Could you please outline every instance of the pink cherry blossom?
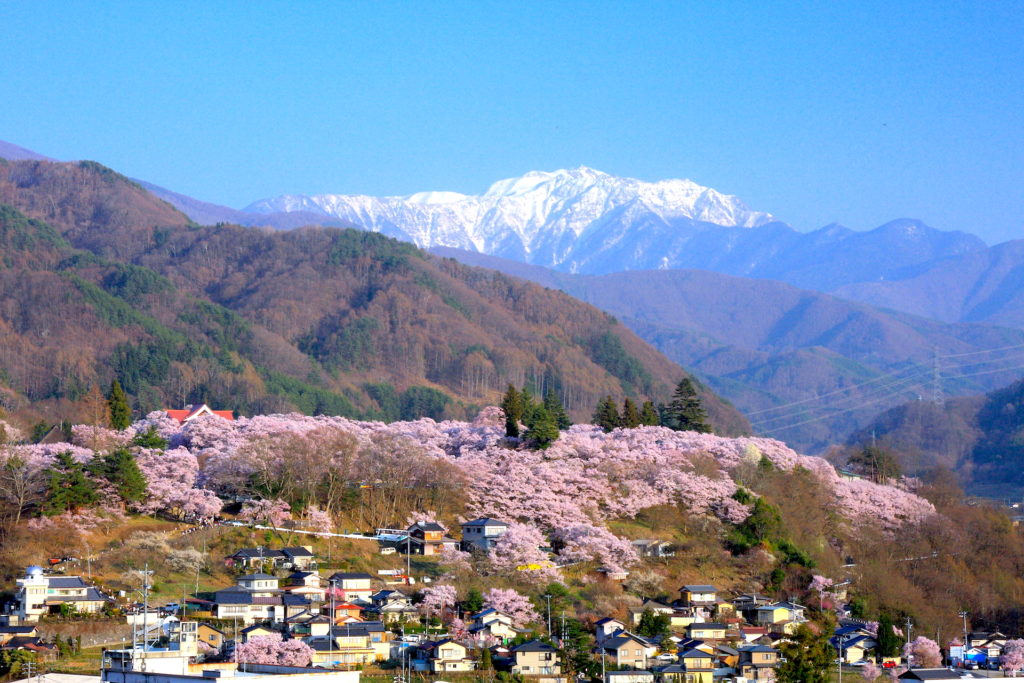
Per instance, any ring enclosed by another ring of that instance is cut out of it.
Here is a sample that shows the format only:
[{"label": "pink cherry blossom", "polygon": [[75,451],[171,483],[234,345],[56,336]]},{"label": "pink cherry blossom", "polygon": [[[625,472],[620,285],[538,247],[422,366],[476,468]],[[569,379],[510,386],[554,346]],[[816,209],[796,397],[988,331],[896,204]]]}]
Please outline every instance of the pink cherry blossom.
[{"label": "pink cherry blossom", "polygon": [[512,619],[513,625],[517,627],[523,627],[531,623],[540,622],[540,616],[528,598],[513,589],[492,588],[483,595],[485,607],[492,608],[509,615]]}]

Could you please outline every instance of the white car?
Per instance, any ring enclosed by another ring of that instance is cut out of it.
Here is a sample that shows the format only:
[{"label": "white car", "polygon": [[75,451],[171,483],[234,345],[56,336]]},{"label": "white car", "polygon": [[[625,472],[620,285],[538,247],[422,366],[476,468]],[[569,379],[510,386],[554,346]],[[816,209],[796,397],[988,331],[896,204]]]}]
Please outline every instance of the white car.
[{"label": "white car", "polygon": [[657,659],[661,660],[670,661],[677,659],[677,655],[670,653],[661,653],[663,654],[657,655]]}]

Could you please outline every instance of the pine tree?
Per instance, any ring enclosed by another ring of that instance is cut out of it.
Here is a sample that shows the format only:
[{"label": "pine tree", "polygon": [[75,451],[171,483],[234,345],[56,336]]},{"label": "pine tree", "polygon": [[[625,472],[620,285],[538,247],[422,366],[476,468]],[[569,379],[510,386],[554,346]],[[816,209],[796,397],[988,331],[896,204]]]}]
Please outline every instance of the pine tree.
[{"label": "pine tree", "polygon": [[553,389],[549,388],[544,398],[544,406],[552,417],[555,419],[557,426],[560,430],[566,429],[573,424],[567,413],[563,404]]},{"label": "pine tree", "polygon": [[602,427],[604,431],[609,432],[616,428],[619,424],[619,417],[617,408],[611,396],[607,395],[597,405],[593,418],[594,424]]},{"label": "pine tree", "polygon": [[524,436],[533,443],[535,447],[542,450],[545,449],[559,437],[559,431],[558,426],[554,418],[543,405],[536,407],[531,418],[531,424]]},{"label": "pine tree", "polygon": [[689,377],[684,377],[679,383],[671,401],[666,410],[663,422],[666,426],[678,431],[692,431],[708,433],[712,431],[707,422],[707,415],[702,405],[692,381]]},{"label": "pine tree", "polygon": [[125,448],[120,448],[103,457],[101,467],[103,475],[113,486],[122,499],[127,503],[135,503],[144,499],[147,491],[147,482],[131,452]]},{"label": "pine tree", "polygon": [[536,413],[537,409],[540,404],[534,400],[533,396],[528,387],[524,386],[519,393],[522,414],[521,421],[528,428],[532,427],[536,419]]},{"label": "pine tree", "polygon": [[640,416],[640,421],[642,425],[649,426],[657,426],[661,424],[660,416],[653,402],[648,400],[643,404]]},{"label": "pine tree", "polygon": [[523,409],[521,395],[510,382],[501,403],[501,407],[505,414],[506,432],[506,436],[518,438],[520,434],[519,423],[522,418]]},{"label": "pine tree", "polygon": [[641,420],[640,414],[635,404],[628,396],[624,401],[622,412],[620,418],[620,426],[627,428],[635,428],[641,425]]},{"label": "pine tree", "polygon": [[57,454],[54,463],[44,471],[48,479],[46,499],[42,507],[43,514],[52,516],[86,507],[97,502],[98,496],[95,483],[87,477],[84,467],[67,452]]},{"label": "pine tree", "polygon": [[131,409],[126,395],[118,380],[114,379],[111,384],[110,390],[107,396],[107,402],[109,409],[110,419],[110,423],[113,428],[119,430],[123,430],[130,426],[131,422]]}]

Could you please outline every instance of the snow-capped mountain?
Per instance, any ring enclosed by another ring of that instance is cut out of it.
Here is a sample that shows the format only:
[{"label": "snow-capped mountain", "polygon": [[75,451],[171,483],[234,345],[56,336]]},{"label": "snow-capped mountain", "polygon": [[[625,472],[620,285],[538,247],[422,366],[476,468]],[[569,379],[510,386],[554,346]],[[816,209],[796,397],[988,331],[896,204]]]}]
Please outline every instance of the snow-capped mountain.
[{"label": "snow-capped mountain", "polygon": [[758,227],[774,220],[770,214],[748,210],[737,198],[686,180],[643,181],[610,175],[588,167],[550,172],[534,172],[495,183],[483,195],[467,195],[451,192],[425,192],[403,197],[376,197],[356,195],[286,195],[253,203],[244,211],[261,213],[304,212],[325,215],[417,244],[421,247],[454,247],[574,271],[671,267],[671,253],[697,234],[718,226]]}]

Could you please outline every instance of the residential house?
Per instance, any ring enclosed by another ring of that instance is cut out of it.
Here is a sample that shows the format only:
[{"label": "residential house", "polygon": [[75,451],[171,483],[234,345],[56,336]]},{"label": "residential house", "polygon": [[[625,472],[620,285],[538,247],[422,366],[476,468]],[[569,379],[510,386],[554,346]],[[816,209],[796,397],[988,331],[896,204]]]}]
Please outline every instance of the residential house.
[{"label": "residential house", "polygon": [[264,623],[259,623],[247,627],[240,630],[242,643],[247,643],[250,639],[269,636],[275,634],[280,634],[279,630]]},{"label": "residential house", "polygon": [[968,636],[968,647],[979,650],[984,656],[989,661],[997,659],[1001,654],[1007,640],[1007,636],[997,631],[992,632],[971,632]]},{"label": "residential house", "polygon": [[420,521],[408,527],[407,532],[409,534],[410,552],[414,554],[431,555],[439,555],[443,548],[456,549],[460,546],[458,541],[447,536],[445,528],[435,522],[426,522]]},{"label": "residential house", "polygon": [[164,411],[168,417],[176,420],[180,424],[184,424],[201,417],[206,416],[215,416],[230,421],[234,420],[233,411],[227,410],[212,410],[205,404],[191,404],[182,409],[168,409]]},{"label": "residential house", "polygon": [[680,653],[678,662],[683,670],[683,676],[679,679],[687,683],[713,683],[715,657],[701,649],[694,648]]},{"label": "residential house", "polygon": [[738,665],[739,659],[739,650],[726,645],[719,644],[714,646],[713,653],[719,665],[725,667],[734,668]]},{"label": "residential house", "polygon": [[321,606],[321,612],[338,622],[343,623],[350,621],[361,621],[364,607],[353,603],[335,601],[326,603]]},{"label": "residential house", "polygon": [[371,604],[367,610],[373,612],[380,621],[390,624],[415,619],[418,615],[418,610],[412,605],[410,597],[396,590],[381,590],[371,595]]},{"label": "residential house", "polygon": [[197,640],[204,643],[215,650],[220,651],[224,645],[226,640],[225,634],[217,628],[207,623],[199,623],[197,627]]},{"label": "residential house", "polygon": [[238,619],[244,624],[252,624],[265,621],[278,623],[309,608],[311,602],[305,596],[281,592],[277,577],[263,573],[255,573],[239,577],[235,586],[215,591],[211,609],[215,618],[222,619]]},{"label": "residential house", "polygon": [[640,606],[630,609],[631,620],[634,625],[638,625],[644,613],[649,610],[656,615],[663,615],[670,618],[676,611],[675,607],[650,599],[645,599]]},{"label": "residential house", "polygon": [[425,651],[429,665],[429,670],[434,673],[451,672],[464,672],[474,670],[476,661],[469,655],[468,649],[463,645],[451,639],[445,639],[440,641],[422,644],[420,648]]},{"label": "residential house", "polygon": [[762,681],[772,681],[775,677],[775,670],[779,662],[779,650],[763,645],[744,645],[739,648],[739,661],[736,668],[738,674],[749,680]]},{"label": "residential house", "polygon": [[481,517],[462,524],[462,549],[466,551],[479,550],[487,553],[492,549],[497,541],[508,529],[508,524],[496,519],[485,517]]},{"label": "residential house", "polygon": [[326,594],[322,579],[316,571],[296,571],[286,577],[285,581],[286,585],[281,588],[282,591],[296,595],[300,595],[304,596],[313,602],[324,602]]},{"label": "residential house", "polygon": [[713,611],[717,603],[717,590],[713,585],[699,584],[689,584],[681,587],[680,590],[681,598],[680,602],[681,606],[691,608],[703,608],[709,611]]},{"label": "residential house", "polygon": [[728,628],[726,624],[714,622],[704,622],[700,623],[692,623],[687,628],[686,633],[689,638],[707,641],[721,641],[726,639],[727,632]]},{"label": "residential house", "polygon": [[662,558],[675,556],[675,547],[671,542],[655,539],[639,539],[631,542],[638,555],[643,558]]},{"label": "residential house", "polygon": [[560,675],[561,669],[556,648],[539,640],[533,640],[514,647],[510,651],[514,659],[511,671],[515,675]]},{"label": "residential house", "polygon": [[324,614],[315,613],[307,610],[286,619],[285,624],[290,634],[294,637],[302,639],[313,637],[321,637],[325,638],[329,635],[332,622],[331,618]]},{"label": "residential house", "polygon": [[767,627],[772,631],[792,634],[798,625],[806,621],[804,615],[805,607],[789,601],[780,601],[756,608],[756,624]]},{"label": "residential house", "polygon": [[616,635],[626,630],[626,623],[609,617],[605,617],[595,623],[595,641],[599,644],[603,641]]},{"label": "residential house", "polygon": [[488,636],[495,638],[501,643],[505,643],[518,635],[518,631],[512,626],[513,621],[511,616],[492,608],[488,608],[472,616],[468,630],[470,634],[478,640]]},{"label": "residential house", "polygon": [[13,605],[12,621],[20,624],[37,622],[42,615],[59,613],[63,604],[68,605],[78,613],[98,613],[114,601],[78,576],[48,576],[40,566],[30,566],[26,571],[26,575],[16,580],[17,590]]},{"label": "residential house", "polygon": [[312,550],[312,546],[283,547],[280,552],[283,556],[283,564],[296,570],[303,571],[307,571],[315,565],[316,557]]},{"label": "residential house", "polygon": [[337,592],[337,596],[342,600],[359,603],[369,603],[371,596],[374,592],[372,585],[373,577],[368,573],[338,572],[329,577],[328,582]]},{"label": "residential house", "polygon": [[47,657],[56,651],[55,646],[44,643],[39,636],[36,626],[32,625],[2,625],[0,629],[0,650],[28,650]]},{"label": "residential house", "polygon": [[616,635],[608,638],[599,643],[598,653],[608,657],[619,667],[628,667],[638,669],[646,669],[657,649],[651,647],[647,640],[639,636],[624,631]]},{"label": "residential house", "polygon": [[757,609],[762,606],[770,604],[775,601],[767,596],[756,593],[746,593],[735,597],[730,601],[736,613],[743,617],[747,623],[756,623],[757,617]]},{"label": "residential house", "polygon": [[867,658],[868,653],[874,650],[878,646],[875,637],[861,624],[847,624],[836,629],[829,642],[837,651],[841,651],[843,660],[848,663],[860,661]]},{"label": "residential house", "polygon": [[247,569],[262,569],[267,563],[276,567],[284,561],[285,557],[282,551],[261,546],[250,548],[240,548],[231,555],[225,558],[225,565],[230,568],[239,567]]}]

